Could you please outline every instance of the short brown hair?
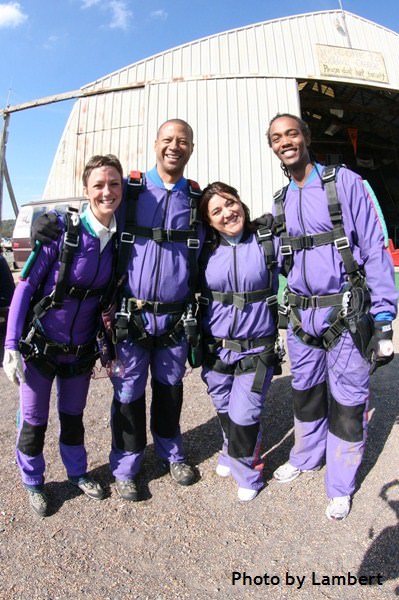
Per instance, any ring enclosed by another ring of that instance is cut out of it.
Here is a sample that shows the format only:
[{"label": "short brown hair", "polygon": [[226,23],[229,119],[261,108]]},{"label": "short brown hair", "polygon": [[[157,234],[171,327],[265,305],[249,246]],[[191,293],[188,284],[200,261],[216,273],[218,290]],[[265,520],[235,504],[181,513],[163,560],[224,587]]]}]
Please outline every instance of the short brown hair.
[{"label": "short brown hair", "polygon": [[119,160],[115,155],[111,154],[105,155],[96,155],[92,156],[86,164],[82,176],[83,186],[87,187],[88,178],[93,170],[100,167],[107,166],[113,167],[117,170],[123,180],[123,171],[122,166]]}]

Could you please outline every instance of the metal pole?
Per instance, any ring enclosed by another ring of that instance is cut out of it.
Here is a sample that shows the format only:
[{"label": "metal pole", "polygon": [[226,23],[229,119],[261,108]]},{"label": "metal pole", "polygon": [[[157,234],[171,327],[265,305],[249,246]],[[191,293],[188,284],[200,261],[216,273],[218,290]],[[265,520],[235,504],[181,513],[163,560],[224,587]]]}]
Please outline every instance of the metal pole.
[{"label": "metal pole", "polygon": [[19,211],[19,210],[13,190],[8,170],[6,159],[4,159],[4,176],[6,183],[9,195],[14,212],[14,213],[17,218]]},{"label": "metal pole", "polygon": [[0,148],[0,224],[2,221],[2,216],[3,194],[3,184],[5,169],[5,154],[7,138],[7,134],[9,118],[9,114],[3,114],[3,128],[1,137]]}]

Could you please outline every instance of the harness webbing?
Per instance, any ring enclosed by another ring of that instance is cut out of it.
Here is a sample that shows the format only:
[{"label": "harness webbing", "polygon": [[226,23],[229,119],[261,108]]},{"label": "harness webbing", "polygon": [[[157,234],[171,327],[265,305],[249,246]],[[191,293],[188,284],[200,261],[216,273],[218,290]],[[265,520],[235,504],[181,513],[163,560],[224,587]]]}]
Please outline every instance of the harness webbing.
[{"label": "harness webbing", "polygon": [[[341,256],[350,285],[359,285],[365,281],[357,262],[354,258],[343,224],[342,211],[336,188],[336,178],[338,171],[343,165],[331,165],[325,167],[321,176],[328,200],[328,209],[333,228],[327,232],[298,236],[291,236],[287,235],[284,203],[288,185],[277,192],[274,196],[276,213],[275,218],[275,233],[281,236],[281,253],[284,257],[285,270],[287,274],[292,267],[294,252],[310,249],[328,244],[333,244]],[[284,296],[284,304],[279,307],[279,327],[286,328],[289,320],[294,333],[306,344],[318,347],[329,347],[347,327],[339,316],[320,339],[306,333],[302,328],[298,309],[333,307],[341,306],[344,298],[344,293],[332,294],[321,296],[304,296],[293,293],[287,287]]]},{"label": "harness webbing", "polygon": [[80,218],[77,209],[69,206],[66,215],[66,228],[64,236],[64,240],[60,258],[60,265],[59,272],[55,288],[52,302],[52,306],[56,308],[60,308],[63,302],[66,288],[75,252],[79,244]]},{"label": "harness webbing", "polygon": [[[138,171],[131,171],[127,181],[126,197],[127,203],[126,215],[124,227],[120,240],[120,252],[117,270],[117,280],[119,285],[123,281],[127,274],[132,247],[135,242],[136,237],[143,237],[159,243],[167,242],[186,243],[188,250],[187,257],[189,297],[183,302],[165,303],[132,297],[123,297],[121,309],[116,316],[116,340],[121,341],[130,335],[139,341],[147,343],[149,336],[146,331],[141,316],[143,310],[156,314],[163,314],[182,315],[188,304],[193,300],[198,274],[198,268],[197,251],[201,245],[198,236],[199,213],[198,204],[202,192],[197,182],[188,179],[188,193],[190,201],[190,214],[189,229],[183,230],[145,227],[138,225],[136,216],[138,199],[145,186],[145,174]],[[169,333],[163,335],[160,342],[164,348],[168,339],[172,345],[178,343],[178,337],[181,333],[182,326],[180,320]]]},{"label": "harness webbing", "polygon": [[[27,328],[28,334],[19,343],[20,350],[26,359],[35,358],[35,359],[65,354],[73,354],[79,359],[88,355],[95,357],[94,339],[83,345],[66,344],[50,341],[38,331],[38,321],[52,308],[58,309],[62,307],[66,296],[80,300],[85,300],[92,297],[100,297],[102,305],[106,305],[113,286],[112,278],[107,286],[99,288],[81,288],[75,285],[69,286],[70,273],[75,253],[79,245],[81,221],[77,210],[69,206],[65,216],[65,228],[63,244],[60,255],[60,266],[55,287],[52,293],[43,297],[31,307],[33,317],[27,321]],[[115,237],[114,239],[113,260],[113,269],[115,269],[116,253]]]},{"label": "harness webbing", "polygon": [[[222,373],[239,374],[246,372],[255,371],[255,376],[251,391],[261,394],[266,376],[268,367],[277,368],[280,361],[275,351],[276,335],[247,339],[233,339],[213,337],[208,337],[204,339],[205,364],[211,369]],[[206,288],[205,283],[205,270],[210,254],[209,248],[205,245],[201,258],[202,272],[202,292],[198,299],[199,305],[209,305],[210,300],[234,306],[239,310],[243,310],[247,304],[265,300],[268,305],[274,320],[277,326],[277,313],[278,306],[277,297],[272,288],[273,272],[277,264],[275,255],[271,229],[262,225],[256,230],[257,241],[262,247],[266,267],[269,274],[270,287],[264,289],[245,292],[237,292],[233,291],[223,292]],[[245,357],[228,366],[218,357],[217,352],[220,347],[239,353],[261,347],[265,348],[259,353]]]}]

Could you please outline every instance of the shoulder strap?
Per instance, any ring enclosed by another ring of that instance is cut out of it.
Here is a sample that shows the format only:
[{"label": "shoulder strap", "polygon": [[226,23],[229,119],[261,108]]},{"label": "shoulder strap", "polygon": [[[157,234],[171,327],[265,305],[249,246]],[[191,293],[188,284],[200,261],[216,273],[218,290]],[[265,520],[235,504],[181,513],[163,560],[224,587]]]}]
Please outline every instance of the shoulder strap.
[{"label": "shoulder strap", "polygon": [[52,306],[55,308],[60,308],[63,303],[66,288],[68,283],[70,271],[75,252],[79,244],[80,221],[80,217],[77,209],[69,206],[65,216],[66,224],[66,228],[64,236],[63,246],[60,258],[60,267],[52,302]]},{"label": "shoulder strap", "polygon": [[188,282],[189,292],[192,300],[194,297],[196,289],[199,269],[197,251],[199,248],[200,244],[198,236],[198,225],[200,222],[198,206],[202,193],[199,184],[195,181],[188,179],[188,189],[190,201],[190,222],[189,226],[192,231],[192,236],[187,240],[188,248],[188,271],[189,269]]},{"label": "shoulder strap", "polygon": [[275,205],[274,228],[275,235],[279,235],[286,232],[286,225],[284,209],[284,203],[287,192],[288,184],[274,194],[273,199]]},{"label": "shoulder strap", "polygon": [[138,196],[144,188],[145,182],[145,174],[139,171],[131,171],[127,179],[126,196],[126,213],[124,227],[120,237],[120,249],[117,267],[117,284],[127,271],[129,261],[132,247],[135,238],[134,233],[136,222],[136,212]]},{"label": "shoulder strap", "polygon": [[346,273],[350,277],[359,271],[360,267],[354,258],[343,225],[341,205],[338,196],[336,186],[336,179],[338,171],[341,167],[345,168],[345,165],[330,165],[325,167],[321,176],[326,192],[328,200],[328,208],[333,227],[334,245],[341,255],[345,268]]}]

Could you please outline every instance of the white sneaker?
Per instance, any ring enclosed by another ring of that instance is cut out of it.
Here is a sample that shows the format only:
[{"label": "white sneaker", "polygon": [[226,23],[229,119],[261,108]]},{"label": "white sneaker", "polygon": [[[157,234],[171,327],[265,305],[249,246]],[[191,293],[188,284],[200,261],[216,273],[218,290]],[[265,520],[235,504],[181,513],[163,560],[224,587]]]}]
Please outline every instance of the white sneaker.
[{"label": "white sneaker", "polygon": [[258,494],[259,490],[248,489],[239,487],[238,489],[237,496],[239,501],[244,502],[252,501]]},{"label": "white sneaker", "polygon": [[292,465],[288,461],[282,465],[274,471],[273,476],[278,482],[282,483],[286,483],[294,480],[300,475],[302,471],[298,468]]},{"label": "white sneaker", "polygon": [[221,477],[227,477],[231,475],[231,470],[229,466],[221,464],[217,464],[216,468],[215,470],[217,475]]},{"label": "white sneaker", "polygon": [[350,511],[351,507],[351,497],[349,495],[345,496],[335,497],[330,500],[326,510],[326,516],[331,520],[341,520],[345,519],[348,515]]}]

